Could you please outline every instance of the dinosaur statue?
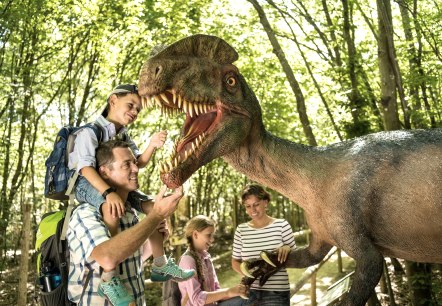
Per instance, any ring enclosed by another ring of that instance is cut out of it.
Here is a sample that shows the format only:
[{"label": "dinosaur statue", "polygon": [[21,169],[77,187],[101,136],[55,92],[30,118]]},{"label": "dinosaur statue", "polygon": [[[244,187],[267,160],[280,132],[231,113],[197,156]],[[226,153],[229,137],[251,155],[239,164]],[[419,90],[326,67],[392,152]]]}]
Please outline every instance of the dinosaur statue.
[{"label": "dinosaur statue", "polygon": [[384,255],[420,262],[442,263],[442,129],[420,130],[404,130],[378,133],[323,147],[311,147],[281,139],[268,132],[263,125],[260,104],[238,69],[232,63],[238,59],[238,54],[230,45],[220,38],[204,35],[195,35],[177,41],[149,58],[140,71],[139,92],[145,105],[158,104],[168,115],[184,111],[186,115],[181,138],[177,143],[170,161],[161,166],[161,178],[171,189],[181,185],[199,168],[217,157],[221,157],[237,170],[243,173],[250,179],[279,192],[303,208],[312,234],[310,243],[307,247],[291,252],[286,266],[290,268],[302,268],[319,263],[334,245],[342,249],[357,262],[350,292],[342,301],[342,305],[364,305],[381,277]]}]

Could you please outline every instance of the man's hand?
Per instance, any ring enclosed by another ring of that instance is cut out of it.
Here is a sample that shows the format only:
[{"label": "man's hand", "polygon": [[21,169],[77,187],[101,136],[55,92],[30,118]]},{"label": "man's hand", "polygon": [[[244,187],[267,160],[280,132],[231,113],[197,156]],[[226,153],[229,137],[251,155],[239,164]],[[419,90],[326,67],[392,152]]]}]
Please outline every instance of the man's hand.
[{"label": "man's hand", "polygon": [[124,202],[119,195],[115,192],[112,192],[107,195],[105,200],[108,205],[110,214],[115,218],[121,218],[125,213],[125,204]]},{"label": "man's hand", "polygon": [[162,147],[164,144],[166,140],[167,136],[167,131],[163,130],[154,134],[153,135],[150,140],[149,145],[150,146],[157,149]]},{"label": "man's hand", "polygon": [[153,208],[152,213],[156,214],[160,219],[165,219],[172,215],[175,210],[177,205],[179,201],[184,195],[182,186],[176,188],[172,194],[165,196],[165,193],[167,189],[167,185],[163,185],[155,198],[155,202]]}]

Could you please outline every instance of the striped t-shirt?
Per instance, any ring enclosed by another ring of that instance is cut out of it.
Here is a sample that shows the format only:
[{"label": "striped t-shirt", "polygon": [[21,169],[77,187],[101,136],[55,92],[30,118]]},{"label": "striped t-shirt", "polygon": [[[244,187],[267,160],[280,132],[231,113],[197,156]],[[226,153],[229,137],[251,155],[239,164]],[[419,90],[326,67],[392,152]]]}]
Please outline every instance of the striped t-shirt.
[{"label": "striped t-shirt", "polygon": [[[260,252],[264,250],[271,251],[284,245],[288,245],[290,248],[295,249],[295,242],[293,232],[289,223],[283,219],[275,219],[272,223],[262,228],[253,228],[247,223],[240,224],[236,230],[234,238],[232,257],[237,260],[243,261],[254,258],[259,258]],[[252,284],[251,288],[254,289],[272,291],[285,291],[290,290],[288,276],[286,269],[283,268],[270,277],[263,287],[259,287],[259,280],[257,280]]]}]

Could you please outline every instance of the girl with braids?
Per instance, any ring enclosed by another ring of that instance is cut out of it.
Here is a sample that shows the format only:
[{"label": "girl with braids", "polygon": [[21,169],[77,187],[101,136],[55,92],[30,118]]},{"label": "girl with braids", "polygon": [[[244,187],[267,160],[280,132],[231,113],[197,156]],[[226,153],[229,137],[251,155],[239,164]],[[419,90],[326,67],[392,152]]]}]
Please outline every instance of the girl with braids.
[{"label": "girl with braids", "polygon": [[188,248],[182,256],[180,260],[179,266],[184,269],[195,269],[198,274],[194,277],[178,284],[181,294],[181,305],[189,306],[204,305],[212,305],[233,306],[242,304],[242,300],[239,296],[245,293],[245,286],[240,284],[231,288],[221,289],[217,277],[208,249],[213,244],[216,224],[214,220],[202,215],[198,215],[189,220],[185,228],[185,234],[188,244]]}]

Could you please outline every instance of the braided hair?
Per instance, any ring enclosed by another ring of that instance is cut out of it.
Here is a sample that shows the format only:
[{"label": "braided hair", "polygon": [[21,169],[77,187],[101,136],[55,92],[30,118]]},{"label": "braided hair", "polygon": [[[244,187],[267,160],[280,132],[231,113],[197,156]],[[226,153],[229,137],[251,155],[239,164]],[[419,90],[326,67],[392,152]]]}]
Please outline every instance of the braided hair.
[{"label": "braided hair", "polygon": [[189,252],[188,250],[189,255],[193,257],[195,261],[196,265],[196,270],[199,282],[203,291],[208,291],[206,287],[205,280],[205,276],[203,272],[201,259],[198,253],[195,249],[193,242],[193,232],[196,231],[200,232],[204,230],[209,227],[216,227],[216,222],[210,218],[206,216],[202,215],[197,215],[188,221],[185,227],[185,235],[187,240],[188,246]]}]

